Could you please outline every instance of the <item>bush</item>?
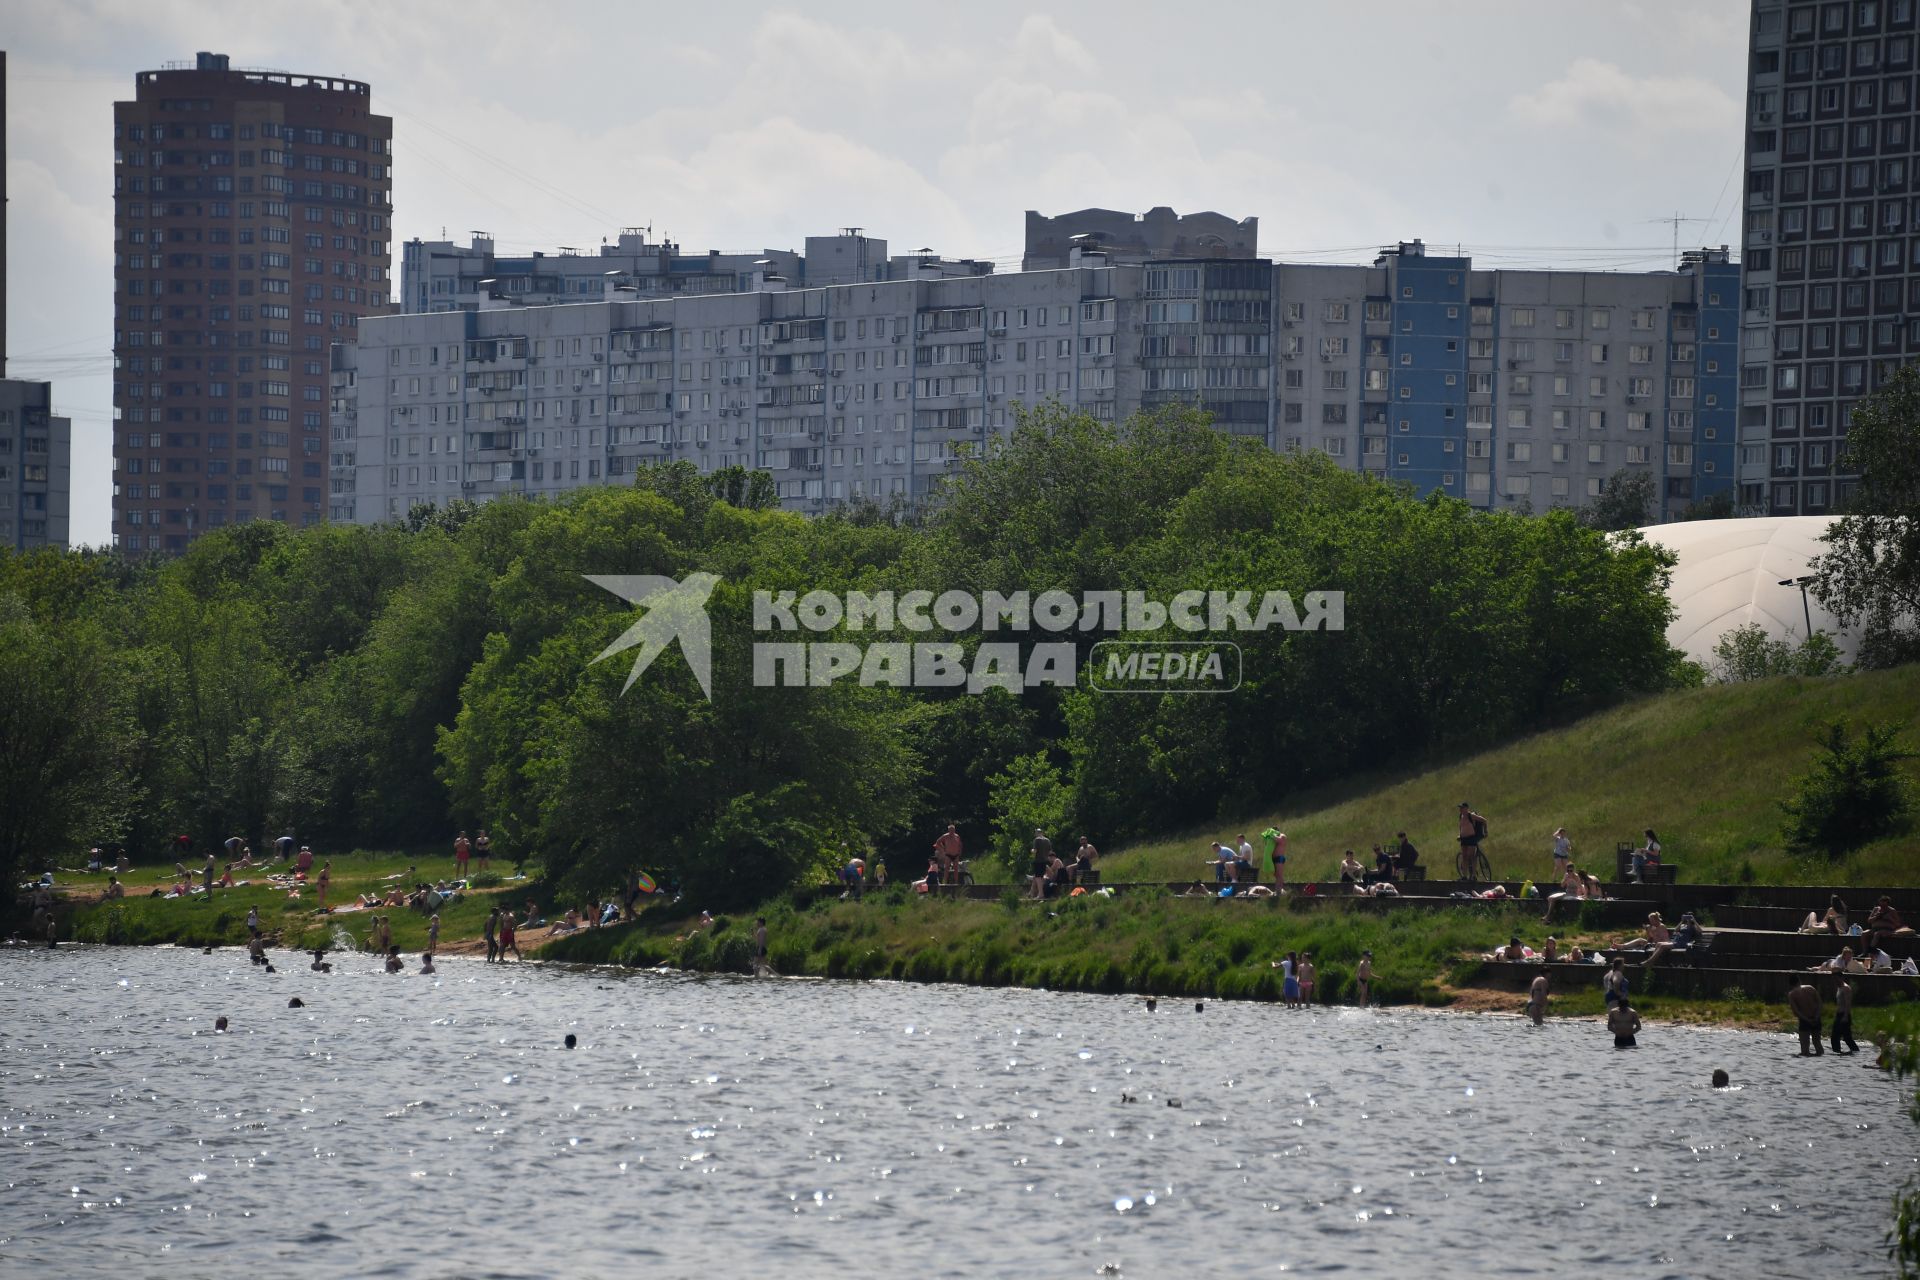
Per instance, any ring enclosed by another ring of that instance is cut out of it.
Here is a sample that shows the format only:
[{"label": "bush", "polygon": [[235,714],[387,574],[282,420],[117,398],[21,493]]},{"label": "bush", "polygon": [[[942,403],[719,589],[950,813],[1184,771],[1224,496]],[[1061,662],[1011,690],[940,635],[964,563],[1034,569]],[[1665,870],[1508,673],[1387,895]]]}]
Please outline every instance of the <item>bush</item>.
[{"label": "bush", "polygon": [[489,872],[483,872],[468,877],[468,886],[473,889],[486,889],[495,888],[504,883],[504,879],[499,873]]}]

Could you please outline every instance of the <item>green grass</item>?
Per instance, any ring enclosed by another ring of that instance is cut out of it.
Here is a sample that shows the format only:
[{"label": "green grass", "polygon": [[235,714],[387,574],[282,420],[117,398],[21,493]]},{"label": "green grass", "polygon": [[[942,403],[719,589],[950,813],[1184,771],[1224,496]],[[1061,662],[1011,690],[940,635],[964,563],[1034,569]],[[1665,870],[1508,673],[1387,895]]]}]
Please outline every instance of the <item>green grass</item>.
[{"label": "green grass", "polygon": [[[1487,852],[1497,877],[1549,877],[1551,832],[1563,824],[1574,841],[1575,860],[1611,880],[1615,845],[1654,827],[1682,882],[1901,886],[1920,878],[1920,841],[1912,835],[1879,841],[1838,861],[1795,858],[1782,848],[1780,802],[1813,759],[1815,729],[1826,718],[1913,718],[1920,709],[1920,664],[1896,669],[1820,679],[1789,678],[1704,688],[1649,698],[1453,763],[1402,775],[1350,779],[1343,785],[1280,800],[1268,809],[1111,853],[1102,862],[1107,880],[1201,878],[1208,843],[1275,826],[1289,834],[1288,882],[1335,879],[1342,850],[1352,847],[1369,866],[1371,847],[1406,829],[1434,876],[1451,875],[1458,801],[1469,800],[1490,822]],[[1920,741],[1920,724],[1914,724],[1907,741]]]},{"label": "green grass", "polygon": [[[247,941],[246,917],[249,906],[258,908],[262,931],[278,934],[281,946],[335,945],[342,930],[358,945],[365,941],[373,914],[390,916],[395,943],[408,952],[425,947],[428,917],[402,907],[321,915],[311,886],[296,903],[264,880],[269,867],[235,875],[253,880],[248,886],[215,890],[213,900],[152,898],[152,889],[170,884],[173,863],[135,867],[126,879],[127,897],[116,903],[77,904],[63,899],[56,909],[62,921],[61,937],[80,941],[193,946],[238,945]],[[351,903],[358,894],[452,876],[452,858],[435,853],[358,851],[315,861],[332,861],[329,904]],[[536,896],[530,881],[509,881],[503,893],[471,893],[440,911],[441,945],[481,936],[484,919],[495,901],[520,909],[528,896]],[[108,875],[56,872],[57,883],[85,896],[105,889]],[[393,881],[386,878],[412,866],[419,868],[416,876]],[[495,864],[494,874],[513,874],[511,865]]]},{"label": "green grass", "polygon": [[[800,909],[784,898],[766,905],[771,963],[780,974],[831,977],[867,977],[1196,997],[1278,999],[1281,973],[1271,965],[1289,951],[1311,951],[1318,969],[1318,999],[1325,1003],[1353,1000],[1353,971],[1365,949],[1374,950],[1376,1002],[1446,1004],[1450,999],[1439,984],[1465,953],[1486,951],[1516,933],[1537,946],[1547,933],[1534,906],[1482,904],[1410,918],[1346,904],[1186,899],[1155,895],[1091,896],[1042,905],[921,898],[897,887],[856,903],[828,899]],[[713,928],[693,931],[695,921],[650,910],[636,924],[583,932],[544,947],[544,959],[742,972],[750,970],[752,915],[717,917]]]}]

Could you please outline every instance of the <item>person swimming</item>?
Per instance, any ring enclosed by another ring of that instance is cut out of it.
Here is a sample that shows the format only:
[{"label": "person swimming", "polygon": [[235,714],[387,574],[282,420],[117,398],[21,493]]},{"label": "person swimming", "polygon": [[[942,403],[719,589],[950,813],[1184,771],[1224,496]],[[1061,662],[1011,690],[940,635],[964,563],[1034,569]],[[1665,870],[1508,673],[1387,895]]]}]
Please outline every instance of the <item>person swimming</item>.
[{"label": "person swimming", "polygon": [[572,1049],[576,1047],[577,1041],[577,1036],[573,1033],[568,1033],[564,1039],[564,1044],[567,1049]]}]

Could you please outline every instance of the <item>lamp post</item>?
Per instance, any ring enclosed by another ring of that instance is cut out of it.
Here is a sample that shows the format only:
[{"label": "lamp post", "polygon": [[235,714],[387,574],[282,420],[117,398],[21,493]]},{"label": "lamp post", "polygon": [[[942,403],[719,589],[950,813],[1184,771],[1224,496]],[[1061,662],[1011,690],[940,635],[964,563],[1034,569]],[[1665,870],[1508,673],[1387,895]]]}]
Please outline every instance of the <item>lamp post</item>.
[{"label": "lamp post", "polygon": [[1798,577],[1780,580],[1777,585],[1786,586],[1798,586],[1801,595],[1803,606],[1803,614],[1806,624],[1806,639],[1810,639],[1813,633],[1810,616],[1810,609],[1807,591],[1808,584],[1815,580],[1814,575],[1802,575]]}]

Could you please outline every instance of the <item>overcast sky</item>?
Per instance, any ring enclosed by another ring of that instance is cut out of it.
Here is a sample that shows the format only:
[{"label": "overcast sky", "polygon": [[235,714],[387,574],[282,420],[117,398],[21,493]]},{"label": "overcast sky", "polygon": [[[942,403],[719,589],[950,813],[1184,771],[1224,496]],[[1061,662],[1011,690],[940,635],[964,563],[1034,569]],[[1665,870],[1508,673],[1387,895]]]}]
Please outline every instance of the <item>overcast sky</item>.
[{"label": "overcast sky", "polygon": [[1261,218],[1261,252],[1300,260],[1361,261],[1400,238],[1463,246],[1484,264],[1655,270],[1669,265],[1672,228],[1651,220],[1679,212],[1681,243],[1738,243],[1746,0],[1579,4],[1525,0],[1169,5],[1067,2],[707,4],[428,2],[189,3],[184,0],[5,0],[0,41],[10,54],[8,299],[12,376],[48,378],[75,424],[73,541],[109,541],[112,290],[111,103],[133,96],[134,73],[212,49],[233,63],[368,80],[375,110],[395,118],[395,241],[490,231],[503,251],[596,245],[625,225],[647,225],[691,250],[801,248],[804,236],[856,224],[893,245],[1019,264],[1025,210],[1199,208]]}]

